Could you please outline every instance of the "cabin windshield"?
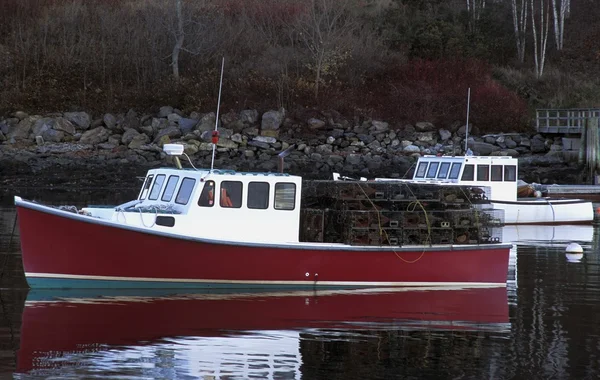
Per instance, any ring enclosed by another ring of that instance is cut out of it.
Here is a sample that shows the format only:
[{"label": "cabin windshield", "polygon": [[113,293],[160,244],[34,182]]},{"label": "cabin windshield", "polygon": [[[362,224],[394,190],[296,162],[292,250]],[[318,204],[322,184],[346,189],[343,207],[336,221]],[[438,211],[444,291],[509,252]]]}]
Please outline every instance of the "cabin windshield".
[{"label": "cabin windshield", "polygon": [[417,169],[415,173],[415,178],[424,178],[425,176],[428,163],[426,162],[420,162],[417,167]]},{"label": "cabin windshield", "polygon": [[435,178],[437,173],[437,170],[439,166],[439,162],[431,162],[429,166],[429,168],[427,172],[427,178]]}]

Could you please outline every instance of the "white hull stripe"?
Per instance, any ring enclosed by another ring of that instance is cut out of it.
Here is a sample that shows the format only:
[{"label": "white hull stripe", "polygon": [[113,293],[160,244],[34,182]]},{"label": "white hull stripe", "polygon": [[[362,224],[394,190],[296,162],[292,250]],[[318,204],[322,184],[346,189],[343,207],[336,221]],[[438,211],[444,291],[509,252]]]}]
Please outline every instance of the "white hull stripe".
[{"label": "white hull stripe", "polygon": [[56,279],[110,281],[129,281],[152,282],[200,283],[232,284],[271,285],[309,285],[332,286],[407,286],[426,286],[430,287],[449,286],[482,287],[504,287],[507,283],[467,282],[389,282],[383,281],[379,282],[369,281],[293,281],[275,280],[271,281],[263,280],[230,280],[208,279],[196,279],[162,278],[132,277],[104,276],[43,273],[37,273],[25,272],[27,278],[49,278]]}]

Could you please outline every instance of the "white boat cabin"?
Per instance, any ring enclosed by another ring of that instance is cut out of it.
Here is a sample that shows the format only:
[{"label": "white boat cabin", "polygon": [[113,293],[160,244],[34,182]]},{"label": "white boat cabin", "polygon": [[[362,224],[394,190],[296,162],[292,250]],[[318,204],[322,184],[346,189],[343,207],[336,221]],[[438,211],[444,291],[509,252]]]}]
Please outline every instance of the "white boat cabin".
[{"label": "white boat cabin", "polygon": [[115,208],[99,208],[89,207],[82,210],[89,215],[110,220],[118,223],[180,235],[220,240],[247,242],[295,243],[299,241],[300,203],[302,181],[301,177],[278,173],[244,173],[226,170],[160,168],[148,171],[137,199]]},{"label": "white boat cabin", "polygon": [[424,183],[444,183],[473,186],[487,187],[490,191],[490,200],[499,201],[517,201],[518,159],[506,156],[439,156],[427,155],[419,159],[411,182]]}]

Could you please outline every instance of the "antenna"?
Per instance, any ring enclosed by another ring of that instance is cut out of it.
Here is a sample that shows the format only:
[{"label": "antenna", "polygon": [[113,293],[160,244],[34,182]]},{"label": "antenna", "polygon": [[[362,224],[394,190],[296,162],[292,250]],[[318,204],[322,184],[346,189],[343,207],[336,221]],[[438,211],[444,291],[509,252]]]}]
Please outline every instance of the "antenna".
[{"label": "antenna", "polygon": [[216,145],[218,142],[219,135],[218,130],[219,115],[220,103],[222,87],[224,67],[224,56],[222,59],[221,75],[220,80],[219,91],[216,116],[214,132],[212,134],[212,142],[213,144],[212,151],[211,168],[210,172],[212,173],[214,167],[215,153],[216,149]]},{"label": "antenna", "polygon": [[466,132],[465,141],[465,155],[469,155],[467,154],[468,150],[468,140],[469,122],[470,102],[470,86],[468,89],[467,106],[466,125],[465,134]]}]

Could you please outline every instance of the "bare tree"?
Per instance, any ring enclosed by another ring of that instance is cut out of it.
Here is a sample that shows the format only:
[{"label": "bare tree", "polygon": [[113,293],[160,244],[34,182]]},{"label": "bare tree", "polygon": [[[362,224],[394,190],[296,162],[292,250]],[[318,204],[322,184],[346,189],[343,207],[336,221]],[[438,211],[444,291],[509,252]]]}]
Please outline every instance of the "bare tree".
[{"label": "bare tree", "polygon": [[555,42],[557,50],[563,50],[564,32],[564,28],[565,18],[569,16],[570,12],[570,0],[552,0],[552,5],[554,25],[554,30]]},{"label": "bare tree", "polygon": [[348,43],[352,40],[350,37],[358,26],[357,20],[351,13],[353,0],[310,0],[310,4],[305,16],[300,19],[298,23],[299,37],[310,53],[311,59],[310,69],[315,73],[314,95],[317,99],[319,92],[319,88],[323,74],[332,74],[337,68],[349,55]]},{"label": "bare tree", "polygon": [[469,26],[472,32],[474,30],[476,25],[480,18],[482,13],[485,8],[486,4],[486,0],[466,0],[467,13],[469,14]]},{"label": "bare tree", "polygon": [[523,63],[525,58],[526,37],[527,25],[528,0],[511,0],[513,20],[514,31],[515,35],[515,40],[517,48],[517,54],[519,62]]},{"label": "bare tree", "polygon": [[[536,0],[530,0],[532,27],[534,47],[534,51],[535,73],[537,78],[540,78],[543,74],[545,62],[549,26],[550,0],[539,0],[539,11],[536,13],[536,5],[535,7]],[[538,38],[538,32],[535,21],[537,15],[539,18],[539,41]]]},{"label": "bare tree", "polygon": [[182,0],[176,0],[175,8],[176,12],[176,16],[177,28],[175,34],[176,42],[173,48],[171,64],[173,72],[173,76],[176,82],[180,82],[179,65],[179,55],[183,45],[185,37],[184,28],[183,9]]}]

